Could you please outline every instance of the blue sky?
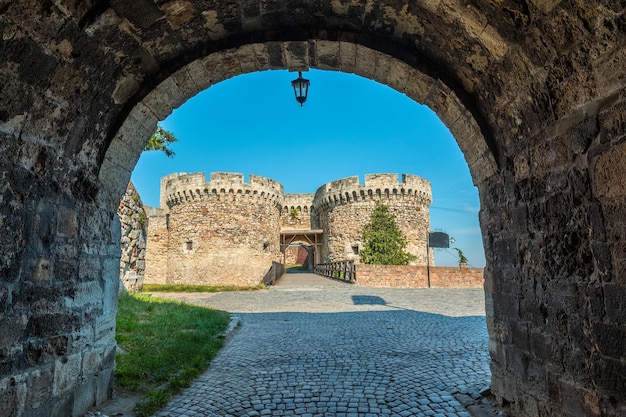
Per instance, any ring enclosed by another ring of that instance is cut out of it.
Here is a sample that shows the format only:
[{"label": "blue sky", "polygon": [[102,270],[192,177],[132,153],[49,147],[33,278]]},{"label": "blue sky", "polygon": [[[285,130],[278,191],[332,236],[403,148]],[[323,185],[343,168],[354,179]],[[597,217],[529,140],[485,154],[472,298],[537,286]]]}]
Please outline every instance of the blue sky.
[{"label": "blue sky", "polygon": [[[445,231],[457,241],[452,246],[462,249],[471,266],[484,267],[485,260],[478,220],[479,202],[477,190],[472,183],[467,164],[453,136],[431,110],[386,86],[352,74],[312,70],[303,74],[311,83],[307,102],[301,108],[296,101],[290,83],[298,74],[285,71],[265,71],[238,76],[213,86],[190,99],[161,123],[164,128],[173,132],[180,141],[171,147],[177,155],[170,159],[160,152],[143,152],[131,178],[146,205],[158,207],[160,178],[174,172],[223,172],[236,172],[266,176],[282,183],[286,193],[314,193],[318,187],[330,181],[356,175],[363,181],[364,174],[373,173],[404,173],[420,175],[432,183],[431,229]],[[434,262],[438,265],[457,265],[458,261],[455,250],[436,250]]]}]

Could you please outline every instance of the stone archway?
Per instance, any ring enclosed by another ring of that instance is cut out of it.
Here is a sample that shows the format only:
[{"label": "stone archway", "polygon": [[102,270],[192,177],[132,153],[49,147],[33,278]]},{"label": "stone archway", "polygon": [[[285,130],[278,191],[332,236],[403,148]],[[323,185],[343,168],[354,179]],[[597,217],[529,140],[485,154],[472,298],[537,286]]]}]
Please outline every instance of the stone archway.
[{"label": "stone archway", "polygon": [[625,302],[626,296],[626,153],[625,130],[626,42],[624,5],[617,2],[423,0],[414,2],[343,0],[288,2],[247,1],[210,3],[192,0],[120,2],[17,1],[0,3],[0,79],[4,100],[0,105],[0,225],[0,331],[3,335],[0,392],[3,415],[76,415],[108,395],[115,353],[114,330],[119,250],[119,226],[113,213],[144,143],[158,121],[197,92],[235,74],[277,68],[300,69],[309,67],[354,72],[386,84],[431,107],[450,128],[463,151],[482,201],[481,220],[487,258],[486,293],[494,394],[518,416],[616,416],[626,414]]}]

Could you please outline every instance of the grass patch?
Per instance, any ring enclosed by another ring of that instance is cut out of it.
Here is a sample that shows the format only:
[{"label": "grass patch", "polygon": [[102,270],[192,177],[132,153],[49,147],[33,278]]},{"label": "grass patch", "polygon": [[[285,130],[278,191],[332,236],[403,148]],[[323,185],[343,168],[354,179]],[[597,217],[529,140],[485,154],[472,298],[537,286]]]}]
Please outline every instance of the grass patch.
[{"label": "grass patch", "polygon": [[292,271],[307,272],[309,271],[308,266],[304,266],[299,264],[289,264],[291,265],[286,265],[285,268],[287,272]]},{"label": "grass patch", "polygon": [[224,344],[223,333],[229,324],[230,318],[229,313],[156,298],[145,295],[120,295],[118,307],[116,341],[124,352],[116,356],[116,381],[118,385],[145,395],[146,400],[138,404],[135,409],[137,416],[142,417],[151,415],[167,403],[171,396],[185,388],[199,375],[208,368],[210,361]]},{"label": "grass patch", "polygon": [[142,290],[144,292],[208,292],[210,293],[232,291],[249,291],[258,290],[266,288],[264,284],[260,284],[255,286],[230,286],[218,285],[214,286],[198,285],[183,285],[179,284],[173,285],[144,284]]}]

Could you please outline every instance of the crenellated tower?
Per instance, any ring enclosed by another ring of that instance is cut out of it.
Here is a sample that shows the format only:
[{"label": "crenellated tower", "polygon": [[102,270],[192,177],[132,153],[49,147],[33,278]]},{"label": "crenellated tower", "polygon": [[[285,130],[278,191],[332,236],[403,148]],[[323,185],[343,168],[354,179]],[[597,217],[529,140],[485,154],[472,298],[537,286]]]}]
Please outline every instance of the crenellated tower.
[{"label": "crenellated tower", "polygon": [[250,175],[248,183],[244,182],[244,175],[237,173],[212,173],[207,183],[204,173],[180,174],[164,176],[161,181],[161,205],[166,210],[167,248],[167,271],[165,280],[169,285],[179,283],[213,285],[221,284],[244,285],[257,285],[274,261],[280,261],[280,217],[283,200],[283,186],[277,182],[265,177]]},{"label": "crenellated tower", "polygon": [[[317,222],[324,231],[322,243],[322,262],[350,259],[358,259],[358,252],[362,248],[361,229],[370,219],[377,200],[390,207],[391,212],[395,215],[397,224],[408,240],[407,250],[418,258],[411,263],[417,265],[425,265],[427,261],[427,234],[430,229],[429,207],[432,201],[432,194],[430,182],[416,175],[402,174],[400,182],[397,174],[367,174],[364,184],[360,184],[357,175],[328,183],[318,189],[313,200],[313,206],[317,216]],[[432,253],[428,254],[431,266],[434,261]]]}]

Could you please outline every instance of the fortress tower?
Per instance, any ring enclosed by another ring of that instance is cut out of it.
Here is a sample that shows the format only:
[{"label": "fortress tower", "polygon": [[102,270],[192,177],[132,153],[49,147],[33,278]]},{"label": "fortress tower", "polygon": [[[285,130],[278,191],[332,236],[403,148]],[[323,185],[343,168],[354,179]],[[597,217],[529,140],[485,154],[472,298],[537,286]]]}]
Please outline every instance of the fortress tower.
[{"label": "fortress tower", "polygon": [[[221,285],[255,285],[259,283],[274,261],[280,261],[280,214],[284,198],[282,185],[268,178],[250,175],[249,182],[245,184],[243,174],[231,173],[212,173],[208,183],[203,172],[191,174],[172,174],[161,179],[161,210],[149,217],[147,264],[156,258],[160,271],[147,266],[145,283]],[[166,249],[167,255],[154,253]],[[157,230],[151,230],[153,220]]]},{"label": "fortress tower", "polygon": [[[258,285],[274,262],[282,262],[281,237],[285,238],[284,250],[293,242],[304,245],[314,262],[325,262],[358,258],[358,252],[362,248],[361,229],[370,219],[377,200],[389,206],[408,242],[407,250],[418,258],[412,264],[426,265],[426,240],[430,225],[429,206],[432,200],[430,183],[421,177],[403,174],[399,182],[397,174],[370,174],[365,176],[365,184],[360,184],[357,176],[330,182],[319,188],[315,194],[284,194],[282,185],[272,179],[251,175],[247,184],[242,173],[212,173],[207,183],[204,173],[177,173],[161,178],[160,209],[146,208],[148,214],[145,283],[164,284],[233,285]],[[429,261],[433,264],[432,252]]]},{"label": "fortress tower", "polygon": [[[318,217],[317,222],[323,231],[321,261],[326,262],[350,259],[358,259],[358,251],[362,248],[361,235],[362,226],[369,221],[377,200],[388,206],[395,216],[397,224],[408,241],[407,251],[418,257],[410,264],[419,265],[427,265],[426,244],[427,234],[430,229],[429,207],[432,201],[431,185],[429,181],[415,175],[403,174],[400,182],[396,174],[370,174],[365,176],[365,183],[360,185],[358,177],[350,177],[325,184],[318,189],[313,200],[313,206]],[[434,263],[430,252],[430,265]]]}]

